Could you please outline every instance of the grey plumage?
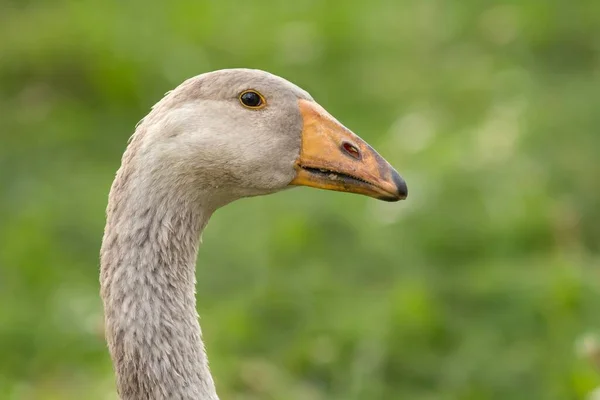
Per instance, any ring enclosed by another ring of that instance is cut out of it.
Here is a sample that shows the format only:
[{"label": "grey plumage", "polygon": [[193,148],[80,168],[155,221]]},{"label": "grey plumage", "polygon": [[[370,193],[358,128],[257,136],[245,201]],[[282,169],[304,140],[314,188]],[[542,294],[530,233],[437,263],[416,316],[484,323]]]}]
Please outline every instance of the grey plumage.
[{"label": "grey plumage", "polygon": [[[160,400],[173,399],[218,400],[202,340],[195,299],[195,265],[201,232],[216,209],[243,197],[269,194],[297,185],[302,185],[363,194],[389,201],[396,201],[406,197],[406,185],[396,171],[367,144],[338,122],[313,100],[308,93],[282,78],[258,70],[237,69],[212,72],[190,79],[165,96],[139,124],[129,142],[109,195],[106,226],[101,251],[100,284],[105,313],[106,337],[117,377],[117,390],[123,400]],[[237,97],[246,89],[256,90],[264,96],[268,105],[258,110],[244,107]]]},{"label": "grey plumage", "polygon": [[[299,155],[302,123],[296,104],[298,98],[311,99],[308,94],[287,81],[262,71],[248,70],[224,70],[198,76],[185,82],[162,99],[139,125],[131,139],[110,192],[105,232],[101,252],[101,292],[104,303],[107,338],[117,377],[117,385],[121,398],[129,400],[154,399],[187,399],[216,400],[217,396],[202,342],[195,300],[195,265],[200,235],[214,209],[242,197],[271,193],[285,188],[293,177],[293,162]],[[257,89],[269,99],[268,115],[239,107],[237,93],[249,87]]]}]

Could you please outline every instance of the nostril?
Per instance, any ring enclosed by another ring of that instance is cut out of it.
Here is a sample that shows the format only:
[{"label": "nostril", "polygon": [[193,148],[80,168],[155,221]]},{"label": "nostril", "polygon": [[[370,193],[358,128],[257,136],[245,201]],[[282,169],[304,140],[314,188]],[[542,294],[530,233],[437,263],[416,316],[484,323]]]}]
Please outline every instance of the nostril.
[{"label": "nostril", "polygon": [[361,158],[361,154],[357,147],[348,142],[343,142],[342,144],[342,148],[346,153],[347,154],[356,159],[360,159]]}]

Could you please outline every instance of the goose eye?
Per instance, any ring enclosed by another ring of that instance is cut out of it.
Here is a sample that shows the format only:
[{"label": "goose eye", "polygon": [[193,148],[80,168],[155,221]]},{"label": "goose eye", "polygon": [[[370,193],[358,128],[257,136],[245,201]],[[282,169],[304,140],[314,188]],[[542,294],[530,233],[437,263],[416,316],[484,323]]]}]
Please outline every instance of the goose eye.
[{"label": "goose eye", "polygon": [[257,92],[253,90],[248,90],[241,93],[239,97],[240,101],[245,107],[252,108],[260,108],[264,106],[265,102],[263,96]]}]

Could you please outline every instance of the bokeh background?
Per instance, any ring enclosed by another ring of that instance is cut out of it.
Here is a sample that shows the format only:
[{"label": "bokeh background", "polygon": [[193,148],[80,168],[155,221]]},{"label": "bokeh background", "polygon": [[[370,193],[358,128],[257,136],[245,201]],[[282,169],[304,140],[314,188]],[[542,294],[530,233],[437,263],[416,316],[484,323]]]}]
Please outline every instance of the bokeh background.
[{"label": "bokeh background", "polygon": [[270,399],[558,400],[586,398],[600,383],[600,375],[587,357],[600,324],[600,111],[600,1],[576,1],[337,1],[297,0],[286,2],[195,1],[0,0],[0,399],[116,399],[111,365],[104,341],[98,279],[98,257],[108,190],[133,127],[165,93],[190,76],[219,68],[246,67],[266,69],[299,84],[349,127],[373,144],[408,180],[411,195],[406,202],[389,204],[358,196],[304,189],[240,201],[217,212],[205,232],[198,265],[198,305],[213,372],[222,399],[247,400]]}]

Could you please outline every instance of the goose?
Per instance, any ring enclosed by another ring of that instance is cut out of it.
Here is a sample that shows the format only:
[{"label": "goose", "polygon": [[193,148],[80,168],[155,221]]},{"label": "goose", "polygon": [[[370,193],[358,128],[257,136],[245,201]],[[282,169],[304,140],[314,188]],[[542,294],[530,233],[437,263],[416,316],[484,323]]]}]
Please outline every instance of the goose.
[{"label": "goose", "polygon": [[302,186],[360,194],[386,201],[397,201],[407,198],[407,185],[393,167],[364,141],[334,118],[305,91],[285,79],[261,70],[245,69],[225,69],[202,74],[187,80],[163,97],[137,126],[129,141],[109,193],[105,227],[100,254],[100,290],[104,311],[106,339],[116,378],[117,393],[123,400],[162,399],[218,400],[201,335],[195,295],[195,265],[202,231],[215,210],[241,198],[269,194],[293,187]]}]

